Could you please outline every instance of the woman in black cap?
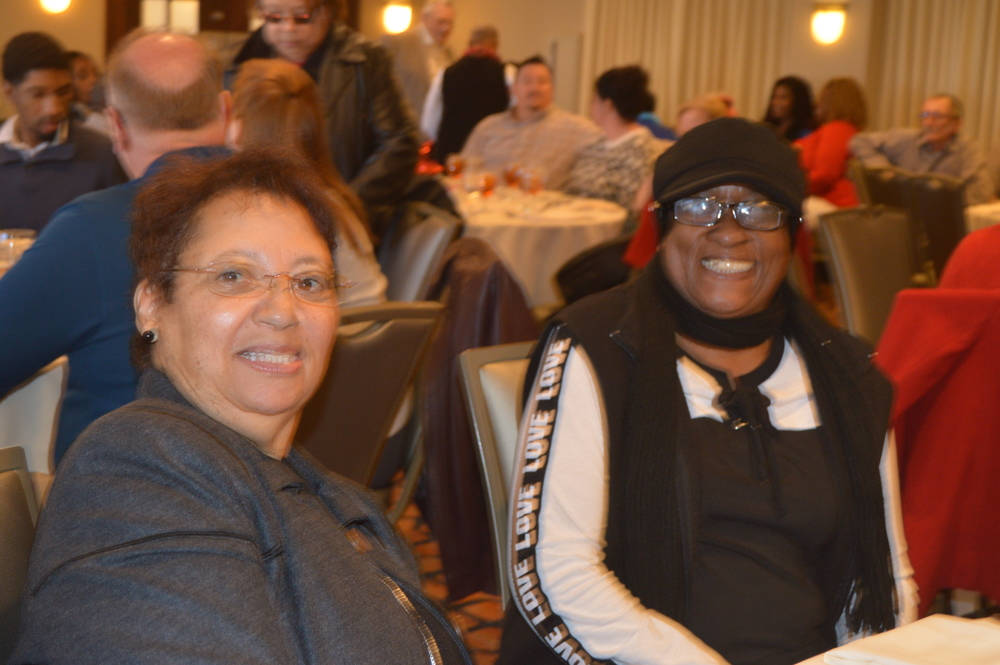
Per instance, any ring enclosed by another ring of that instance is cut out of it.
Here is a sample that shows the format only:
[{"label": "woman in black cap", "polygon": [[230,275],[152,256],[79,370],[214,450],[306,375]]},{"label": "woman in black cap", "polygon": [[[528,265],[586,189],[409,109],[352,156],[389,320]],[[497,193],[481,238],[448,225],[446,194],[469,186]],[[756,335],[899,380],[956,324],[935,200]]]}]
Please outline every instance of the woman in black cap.
[{"label": "woman in black cap", "polygon": [[657,161],[653,187],[664,237],[655,260],[630,284],[587,298],[561,312],[543,336],[528,373],[533,378],[516,465],[510,559],[513,598],[505,627],[500,663],[719,663],[796,664],[860,633],[885,631],[913,617],[915,593],[900,524],[894,453],[887,431],[892,388],[872,365],[866,344],[830,326],[783,284],[806,187],[794,153],[766,127],[726,117],[693,129]]}]

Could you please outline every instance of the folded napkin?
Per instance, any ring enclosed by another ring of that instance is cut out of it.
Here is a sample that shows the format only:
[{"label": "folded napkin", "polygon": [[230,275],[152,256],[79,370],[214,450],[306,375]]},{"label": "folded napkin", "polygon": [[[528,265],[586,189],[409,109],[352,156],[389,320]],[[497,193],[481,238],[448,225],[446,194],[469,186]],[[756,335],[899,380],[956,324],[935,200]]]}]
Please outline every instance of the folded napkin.
[{"label": "folded napkin", "polygon": [[973,620],[937,614],[930,616],[903,627],[855,641],[826,653],[823,662],[829,665],[1000,665],[1000,622],[990,618]]}]

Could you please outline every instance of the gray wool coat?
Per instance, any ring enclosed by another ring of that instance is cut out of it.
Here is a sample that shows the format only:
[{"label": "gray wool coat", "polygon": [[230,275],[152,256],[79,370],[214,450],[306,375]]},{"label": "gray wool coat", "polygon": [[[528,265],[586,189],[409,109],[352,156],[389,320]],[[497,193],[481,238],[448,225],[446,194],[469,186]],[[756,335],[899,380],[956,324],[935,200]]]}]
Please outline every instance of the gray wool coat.
[{"label": "gray wool coat", "polygon": [[422,597],[413,558],[362,488],[319,468],[318,464],[294,449],[282,462],[265,456],[248,440],[189,405],[161,373],[147,369],[140,382],[137,400],[98,420],[80,436],[61,463],[37,531],[22,612],[21,636],[11,663],[317,663],[384,664],[469,663],[463,647],[443,617]]}]

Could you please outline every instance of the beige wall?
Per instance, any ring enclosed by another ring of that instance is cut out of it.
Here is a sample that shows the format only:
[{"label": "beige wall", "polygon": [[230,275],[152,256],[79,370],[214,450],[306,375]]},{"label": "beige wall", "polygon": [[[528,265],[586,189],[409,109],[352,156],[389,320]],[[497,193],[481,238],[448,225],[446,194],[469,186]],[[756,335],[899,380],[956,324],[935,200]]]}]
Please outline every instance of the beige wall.
[{"label": "beige wall", "polygon": [[[539,52],[551,58],[553,43],[559,43],[565,56],[583,34],[586,0],[455,0],[457,11],[456,27],[450,42],[455,53],[462,52],[472,28],[487,23],[495,25],[500,33],[502,58],[509,60],[520,60]],[[849,6],[848,20],[844,38],[836,45],[821,46],[812,42],[809,32],[809,21],[812,3],[804,0],[786,0],[788,33],[784,59],[784,73],[799,75],[810,81],[816,90],[831,76],[853,76],[865,85],[872,13],[875,0],[852,0]],[[5,44],[15,34],[28,30],[41,30],[49,33],[61,41],[66,48],[90,53],[102,61],[104,52],[104,22],[105,0],[73,0],[69,9],[61,15],[49,15],[42,11],[37,0],[2,0],[3,20],[0,24],[0,43]],[[371,38],[378,40],[382,33],[380,12],[385,0],[361,0],[360,30]],[[575,86],[571,73],[564,73],[557,83],[560,105],[571,109]],[[5,101],[0,116],[8,116],[11,112]],[[422,5],[421,0],[414,1],[416,14]],[[568,57],[578,57],[578,49]]]},{"label": "beige wall", "polygon": [[[521,60],[540,52],[547,53],[549,40],[567,35],[582,33],[585,0],[453,0],[457,10],[455,29],[449,42],[456,55],[464,49],[472,29],[483,24],[492,24],[499,30],[501,56],[506,60]],[[376,41],[383,33],[381,22],[381,10],[386,0],[361,0],[360,31]],[[414,0],[415,20],[423,4],[422,0]]]},{"label": "beige wall", "polygon": [[[499,31],[501,56],[508,60],[520,60],[539,52],[550,58],[552,43],[558,42],[565,52],[572,47],[573,36],[583,36],[585,12],[588,0],[454,0],[457,10],[456,26],[450,42],[456,54],[463,49],[469,34],[475,26],[486,23],[494,24]],[[866,84],[871,20],[875,0],[851,0],[844,37],[836,45],[822,46],[814,43],[809,32],[809,24],[813,2],[806,0],[786,0],[787,41],[784,46],[784,74],[798,75],[809,81],[816,91],[832,76],[851,76]],[[361,0],[361,31],[376,41],[383,33],[380,13],[385,0]],[[575,83],[566,74],[556,83],[560,106],[572,109],[575,105]],[[414,3],[416,15],[423,3],[417,0]]]},{"label": "beige wall", "polygon": [[[578,68],[579,44],[583,31],[585,0],[453,0],[456,7],[456,24],[449,43],[456,56],[464,51],[471,31],[479,25],[490,24],[497,28],[500,38],[500,55],[506,61],[519,61],[539,53],[550,60],[559,55],[553,52],[556,47],[563,58],[573,61],[560,63],[556,73],[556,103],[565,108],[573,109],[577,87],[575,75]],[[381,11],[385,0],[361,0],[360,29],[369,38],[378,40],[384,32],[381,23]],[[415,20],[418,20],[422,0],[414,0]]]},{"label": "beige wall", "polygon": [[814,42],[810,30],[812,3],[801,0],[785,0],[788,35],[783,59],[783,75],[797,75],[807,80],[812,86],[815,95],[826,81],[834,77],[848,76],[856,79],[863,87],[868,88],[867,76],[870,38],[874,0],[851,0],[848,9],[844,35],[837,43],[830,45],[821,45]]},{"label": "beige wall", "polygon": [[[65,49],[82,51],[91,54],[99,63],[103,63],[105,46],[105,0],[73,0],[66,11],[57,15],[48,14],[42,10],[38,0],[0,0],[0,15],[0,45],[5,45],[14,35],[27,31],[39,31],[48,33],[60,41]],[[0,107],[0,117],[7,117],[14,112],[4,98]]]}]

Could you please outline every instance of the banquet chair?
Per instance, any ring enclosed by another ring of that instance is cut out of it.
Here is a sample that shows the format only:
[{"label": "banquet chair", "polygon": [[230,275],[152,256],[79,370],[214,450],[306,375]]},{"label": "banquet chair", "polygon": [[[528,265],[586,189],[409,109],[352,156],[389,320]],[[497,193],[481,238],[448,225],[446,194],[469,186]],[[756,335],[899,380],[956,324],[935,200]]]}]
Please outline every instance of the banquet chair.
[{"label": "banquet chair", "polygon": [[33,541],[37,514],[36,502],[27,470],[27,461],[23,448],[14,446],[0,449],[0,663],[6,663],[17,641],[21,598],[26,583],[29,555]]},{"label": "banquet chair", "polygon": [[423,298],[434,272],[437,268],[448,244],[462,233],[462,220],[442,209],[425,202],[414,202],[408,204],[406,213],[381,244],[378,255],[379,263],[388,280],[387,298],[392,301],[415,301]]},{"label": "banquet chair", "polygon": [[460,356],[461,377],[470,417],[470,424],[477,447],[480,472],[488,508],[499,592],[505,608],[510,597],[509,578],[506,564],[508,536],[508,509],[509,487],[513,474],[522,401],[521,396],[533,341],[465,350]]},{"label": "banquet chair", "polygon": [[964,183],[959,179],[938,174],[911,175],[907,182],[910,211],[917,228],[921,230],[926,238],[926,259],[929,260],[935,275],[941,275],[947,260],[957,245],[966,234],[964,198]]},{"label": "banquet chair", "polygon": [[623,261],[623,256],[631,241],[631,235],[623,235],[600,243],[581,252],[567,261],[557,272],[555,278],[559,290],[566,304],[570,304],[585,296],[612,288],[627,281],[630,277],[631,267]]},{"label": "banquet chair", "polygon": [[48,487],[55,471],[54,450],[60,414],[68,383],[69,365],[67,357],[61,356],[40,370],[31,378],[4,396],[0,396],[0,441],[15,442],[24,449],[36,499],[39,506],[43,505]]},{"label": "banquet chair", "polygon": [[877,343],[889,314],[896,293],[912,286],[913,275],[918,271],[910,243],[911,223],[907,211],[879,206],[839,210],[820,216],[820,231],[833,273],[834,290],[848,331],[873,345]]},{"label": "banquet chair", "polygon": [[[393,421],[414,381],[419,366],[443,307],[435,302],[388,303],[344,309],[341,314],[341,329],[337,337],[329,369],[317,392],[304,409],[299,429],[298,443],[330,470],[365,485],[371,481]],[[420,428],[412,427],[411,464],[407,471],[407,487],[412,488],[420,468],[419,445]]]},{"label": "banquet chair", "polygon": [[541,331],[528,307],[520,287],[489,243],[480,238],[464,236],[451,244],[432,282],[428,297],[442,302],[445,307],[438,329],[434,332],[423,368],[418,379],[426,456],[421,492],[420,510],[438,542],[442,567],[446,580],[449,600],[456,601],[478,591],[497,593],[489,510],[480,476],[478,454],[471,429],[467,404],[460,380],[460,353],[467,349],[537,340]]},{"label": "banquet chair", "polygon": [[885,167],[873,168],[863,167],[863,185],[859,192],[859,199],[863,190],[867,199],[866,204],[871,205],[880,205],[903,208],[909,208],[909,194],[907,184],[908,174],[902,170],[894,167]]},{"label": "banquet chair", "polygon": [[862,205],[872,205],[871,195],[868,190],[866,178],[866,168],[860,160],[853,158],[848,160],[847,165],[848,176],[854,185],[858,199]]}]

